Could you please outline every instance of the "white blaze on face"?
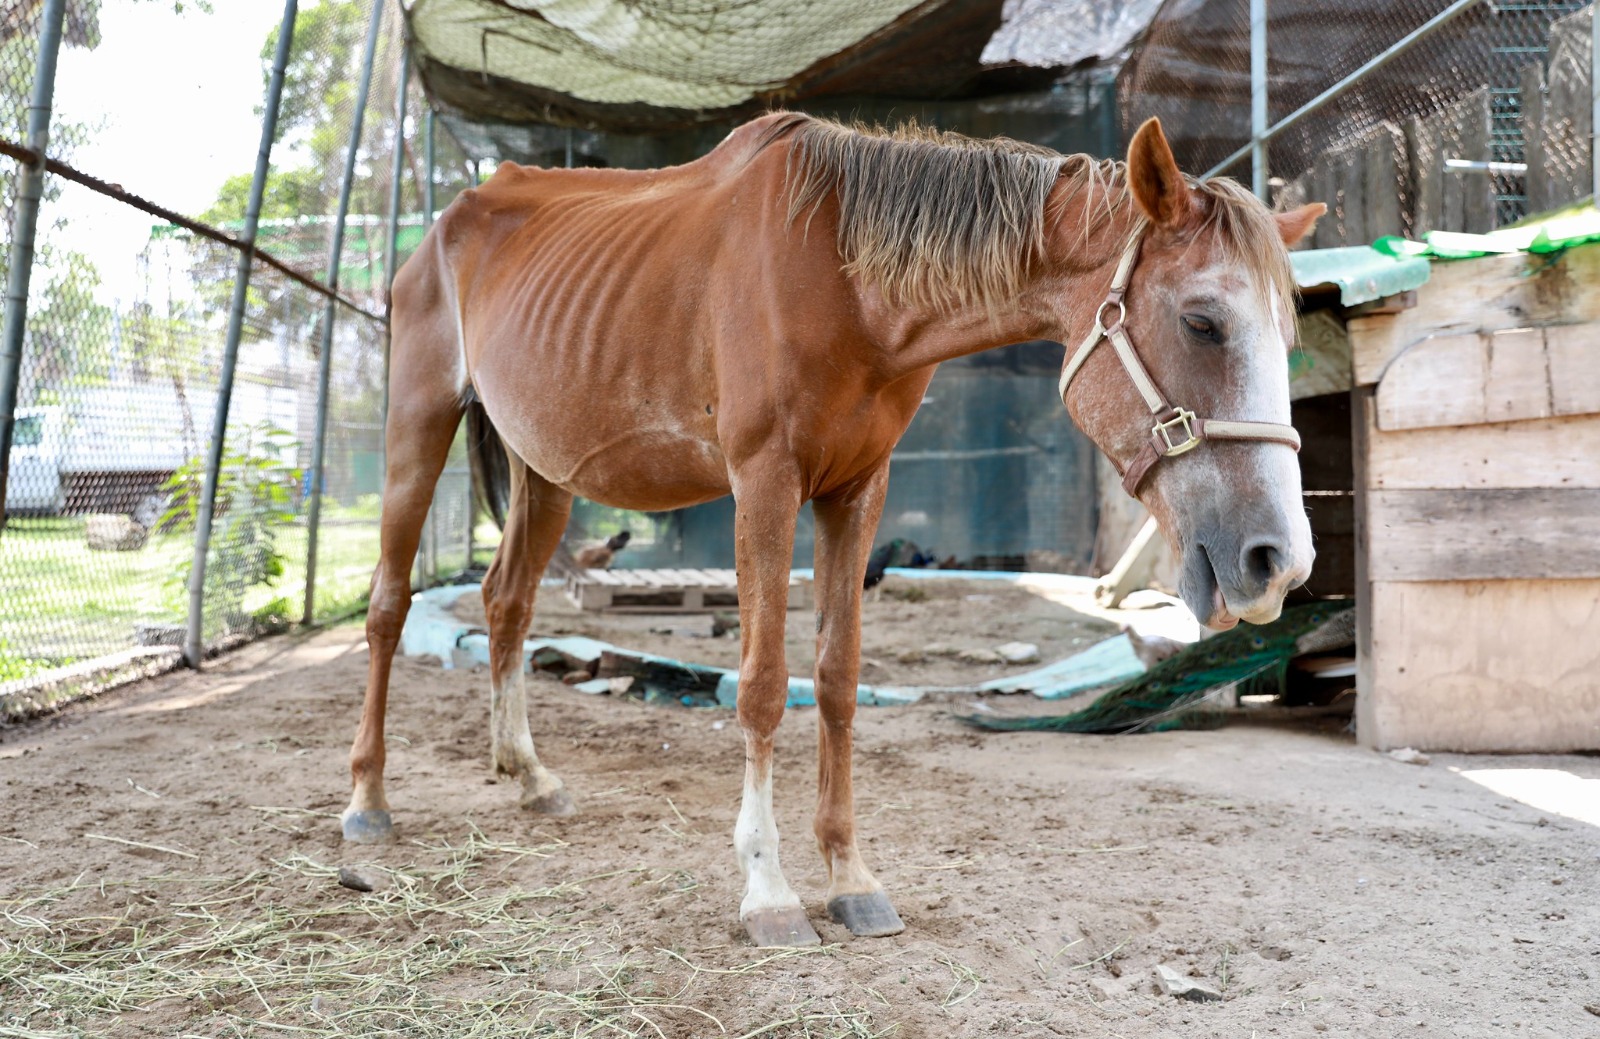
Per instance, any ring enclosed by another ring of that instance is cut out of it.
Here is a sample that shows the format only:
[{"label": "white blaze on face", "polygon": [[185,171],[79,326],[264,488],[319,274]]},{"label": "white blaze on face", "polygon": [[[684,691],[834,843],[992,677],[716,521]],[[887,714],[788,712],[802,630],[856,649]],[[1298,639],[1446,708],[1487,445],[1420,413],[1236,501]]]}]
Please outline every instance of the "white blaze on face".
[{"label": "white blaze on face", "polygon": [[[1236,289],[1227,297],[1235,308],[1236,325],[1232,330],[1231,363],[1240,366],[1228,415],[1218,417],[1291,424],[1288,348],[1294,337],[1294,315],[1270,286],[1250,284],[1250,275],[1239,265],[1224,276]],[[1247,446],[1252,457],[1250,477],[1265,500],[1281,512],[1285,573],[1302,573],[1310,567],[1313,556],[1311,533],[1304,506],[1298,455],[1281,445],[1264,442]],[[1245,621],[1264,622],[1276,618],[1286,587],[1272,587],[1261,604],[1229,603]]]},{"label": "white blaze on face", "polygon": [[[1310,530],[1302,499],[1299,461],[1294,452],[1281,444],[1265,442],[1230,444],[1221,450],[1201,451],[1161,462],[1166,499],[1187,541],[1202,538],[1218,580],[1216,607],[1225,607],[1227,614],[1259,623],[1275,619],[1289,584],[1305,573],[1313,558]],[[1271,287],[1256,285],[1253,272],[1213,255],[1197,259],[1197,272],[1168,286],[1162,308],[1176,327],[1182,314],[1194,313],[1222,323],[1226,341],[1212,345],[1193,339],[1178,326],[1169,331],[1175,348],[1209,360],[1191,366],[1190,388],[1205,386],[1211,391],[1188,400],[1183,385],[1162,386],[1174,404],[1196,410],[1203,418],[1290,424],[1288,344],[1292,341],[1294,318]],[[1282,580],[1276,580],[1252,601],[1228,601],[1239,593],[1224,576],[1239,572],[1240,561],[1231,554],[1247,549],[1257,537],[1271,538],[1283,555]],[[1217,524],[1248,524],[1228,532],[1238,538],[1201,533]],[[1248,494],[1251,502],[1223,497]]]}]

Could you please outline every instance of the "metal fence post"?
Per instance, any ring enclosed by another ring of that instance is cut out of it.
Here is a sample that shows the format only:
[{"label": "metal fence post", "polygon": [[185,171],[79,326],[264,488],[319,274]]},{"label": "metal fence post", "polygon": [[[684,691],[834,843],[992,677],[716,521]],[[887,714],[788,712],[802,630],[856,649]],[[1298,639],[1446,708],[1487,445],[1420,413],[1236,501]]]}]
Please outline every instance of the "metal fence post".
[{"label": "metal fence post", "polygon": [[297,0],[286,0],[262,117],[260,143],[241,237],[242,245],[235,279],[201,500],[197,520],[193,560],[188,583],[189,607],[183,653],[184,661],[190,668],[198,668],[203,660],[205,580],[236,365],[241,338],[261,207],[268,174],[281,97],[297,14]]},{"label": "metal fence post", "polygon": [[1590,64],[1591,80],[1591,188],[1593,199],[1600,202],[1600,12],[1595,4],[1591,4],[1591,60]]},{"label": "metal fence post", "polygon": [[[386,312],[392,312],[392,294],[398,252],[397,239],[402,201],[402,190],[404,159],[405,125],[410,65],[410,53],[408,47],[402,49],[395,108],[395,131],[393,145],[388,235],[384,261],[386,300]],[[387,346],[385,369],[387,373]],[[384,397],[387,402],[387,386]]]},{"label": "metal fence post", "polygon": [[329,292],[322,323],[318,375],[318,388],[311,469],[311,488],[308,515],[307,565],[303,622],[309,624],[314,620],[316,561],[322,499],[334,324],[338,305],[336,295],[341,264],[345,227],[361,141],[361,136],[385,0],[372,0],[372,11],[366,42],[359,88],[355,104],[330,251],[327,284]]},{"label": "metal fence post", "polygon": [[[424,234],[432,227],[434,214],[436,162],[434,131],[435,127],[435,116],[430,107],[426,112],[424,123],[425,180],[422,196],[422,223]],[[430,506],[426,527],[427,565],[431,581],[437,583],[439,576],[438,549],[438,492],[436,483],[434,499]]]},{"label": "metal fence post", "polygon": [[424,133],[425,137],[425,160],[426,178],[423,194],[423,226],[425,230],[431,228],[434,219],[436,160],[434,130],[435,132],[435,114],[431,108],[426,112]]},{"label": "metal fence post", "polygon": [[46,0],[42,12],[38,53],[28,114],[28,147],[35,151],[36,161],[22,167],[13,220],[3,328],[0,332],[0,525],[4,524],[6,494],[14,419],[20,385],[22,352],[26,329],[28,295],[33,260],[38,211],[43,192],[53,94],[66,0]]},{"label": "metal fence post", "polygon": [[1267,0],[1251,0],[1250,9],[1251,33],[1251,130],[1252,156],[1252,187],[1256,196],[1265,202],[1269,202],[1268,146],[1265,136],[1268,124],[1268,81],[1267,42],[1268,25]]},{"label": "metal fence post", "polygon": [[403,46],[397,84],[395,107],[395,126],[392,153],[387,237],[384,255],[385,316],[380,423],[383,428],[379,447],[380,473],[386,473],[386,447],[389,400],[390,348],[392,338],[393,291],[398,253],[397,239],[402,201],[406,105],[410,65],[410,48]]}]

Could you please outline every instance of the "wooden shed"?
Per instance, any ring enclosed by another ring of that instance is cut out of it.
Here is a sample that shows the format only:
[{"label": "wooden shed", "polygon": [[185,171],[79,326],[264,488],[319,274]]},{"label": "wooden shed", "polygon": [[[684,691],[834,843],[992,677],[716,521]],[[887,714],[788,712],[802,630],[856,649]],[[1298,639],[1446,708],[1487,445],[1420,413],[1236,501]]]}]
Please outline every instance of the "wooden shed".
[{"label": "wooden shed", "polygon": [[1517,252],[1433,263],[1430,278],[1399,306],[1349,318],[1358,626],[1358,736],[1367,746],[1478,751],[1600,750],[1600,244],[1543,253]]}]

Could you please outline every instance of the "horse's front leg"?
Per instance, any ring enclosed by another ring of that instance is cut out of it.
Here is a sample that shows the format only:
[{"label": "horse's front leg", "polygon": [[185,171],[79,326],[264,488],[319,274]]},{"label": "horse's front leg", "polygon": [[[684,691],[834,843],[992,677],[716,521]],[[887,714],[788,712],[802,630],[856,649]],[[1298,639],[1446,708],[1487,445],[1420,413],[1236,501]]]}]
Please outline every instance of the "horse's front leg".
[{"label": "horse's front leg", "polygon": [[852,727],[857,701],[861,638],[861,603],[864,575],[884,502],[888,476],[887,463],[863,485],[843,496],[814,502],[816,533],[815,565],[817,610],[816,697],[819,709],[819,789],[814,831],[830,876],[826,902],[831,916],[857,936],[879,937],[900,933],[905,927],[882,887],[863,862],[856,842],[851,773]]},{"label": "horse's front leg", "polygon": [[734,479],[736,557],[742,637],[737,713],[745,737],[746,757],[742,803],[735,831],[735,848],[746,885],[739,916],[756,946],[813,946],[820,941],[798,898],[782,873],[778,857],[779,841],[773,806],[773,742],[787,702],[788,676],[784,650],[788,589],[796,518],[800,503],[798,480],[766,473],[751,474]]}]

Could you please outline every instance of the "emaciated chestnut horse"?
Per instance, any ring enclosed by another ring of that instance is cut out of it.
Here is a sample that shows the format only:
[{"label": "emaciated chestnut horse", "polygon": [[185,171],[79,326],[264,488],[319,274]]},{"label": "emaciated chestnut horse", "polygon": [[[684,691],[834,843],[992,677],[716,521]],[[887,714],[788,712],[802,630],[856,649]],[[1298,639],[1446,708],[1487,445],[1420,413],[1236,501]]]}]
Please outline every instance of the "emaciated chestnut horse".
[{"label": "emaciated chestnut horse", "polygon": [[410,599],[409,577],[425,514],[459,420],[476,397],[506,446],[512,494],[503,539],[483,586],[490,633],[493,768],[521,780],[526,807],[557,816],[575,811],[572,796],[536,754],[525,709],[522,649],[539,580],[564,531],[573,494],[627,510],[670,510],[733,494],[742,645],[737,712],[747,746],[743,796],[733,842],[747,884],[739,915],[757,945],[813,944],[818,938],[780,866],[772,790],[773,738],[786,704],[785,615],[795,524],[802,503],[814,503],[819,787],[814,833],[828,869],[827,909],[855,935],[892,935],[904,927],[857,845],[851,787],[852,722],[857,700],[862,583],[896,446],[940,361],[1029,339],[1084,343],[1063,372],[1062,395],[1075,422],[1122,471],[1183,558],[1182,597],[1211,626],[1275,619],[1287,591],[1306,580],[1313,556],[1290,420],[1287,357],[1294,326],[1288,251],[1325,209],[1318,204],[1275,215],[1234,182],[1183,177],[1156,121],[1136,133],[1125,164],[922,130],[865,131],[785,112],[744,124],[704,159],[666,170],[501,168],[448,207],[395,282],[382,539],[367,625],[370,660],[364,710],[351,755],[354,794],[342,820],[347,840],[385,839],[392,828],[383,786],[385,710],[390,667]]}]

